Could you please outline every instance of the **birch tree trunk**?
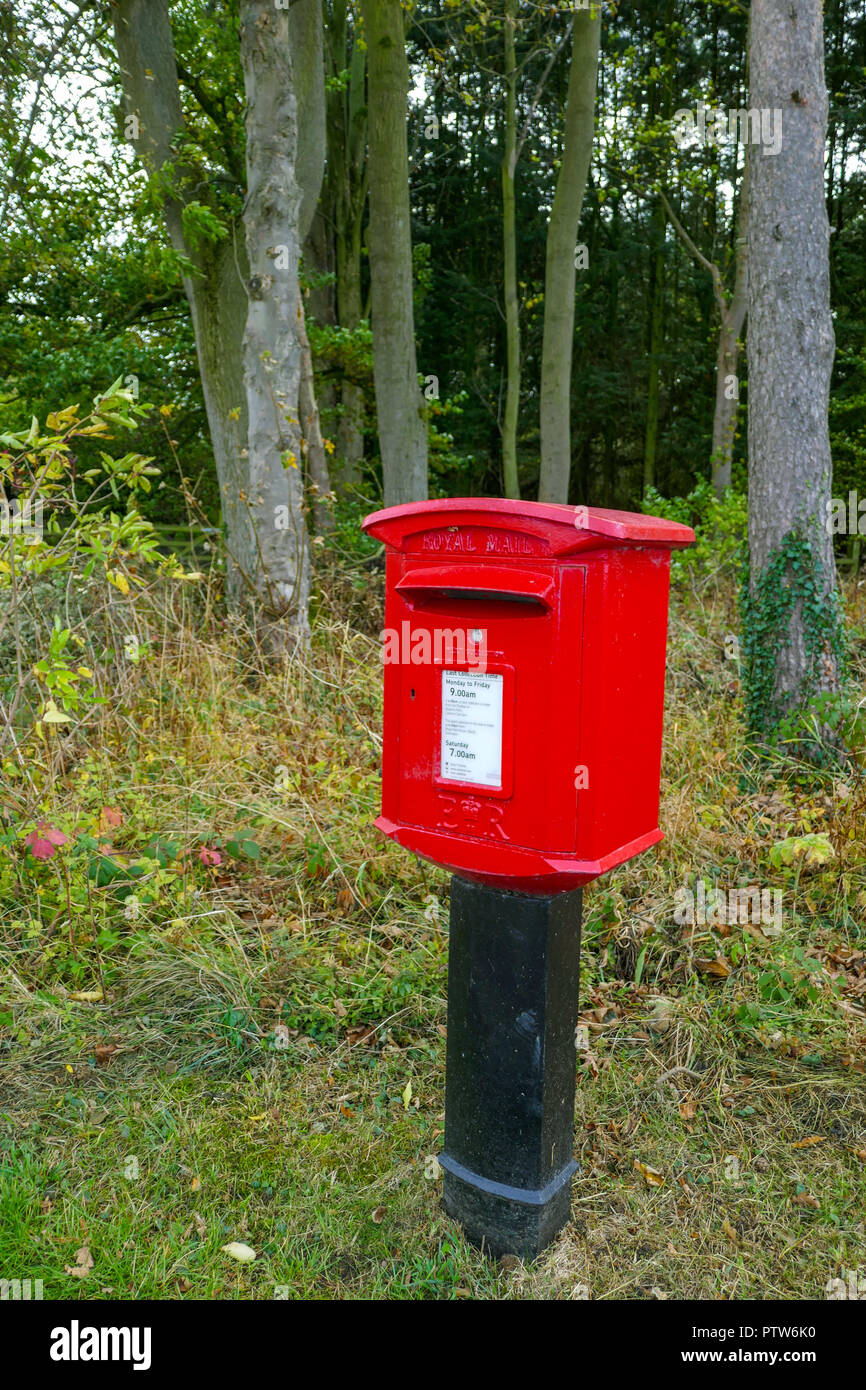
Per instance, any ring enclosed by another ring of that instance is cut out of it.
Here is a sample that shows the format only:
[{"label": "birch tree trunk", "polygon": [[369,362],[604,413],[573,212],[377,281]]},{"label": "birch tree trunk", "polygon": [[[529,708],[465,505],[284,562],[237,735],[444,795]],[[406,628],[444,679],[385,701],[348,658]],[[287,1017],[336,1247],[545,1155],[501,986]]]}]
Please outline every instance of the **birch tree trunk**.
[{"label": "birch tree trunk", "polygon": [[299,410],[301,352],[298,334],[299,290],[298,283],[300,191],[294,174],[297,150],[297,112],[290,52],[288,15],[267,0],[240,0],[240,43],[246,99],[246,152],[248,189],[244,217],[250,274],[248,311],[243,343],[244,382],[249,422],[248,445],[249,485],[244,498],[257,549],[252,581],[266,619],[266,639],[276,650],[306,634],[308,621],[309,555],[304,507]]},{"label": "birch tree trunk", "polygon": [[748,306],[749,275],[748,236],[748,213],[750,186],[751,147],[746,144],[737,225],[734,290],[730,301],[717,291],[721,318],[717,358],[711,463],[713,489],[720,498],[731,483],[733,453],[739,403],[739,378],[738,374],[740,343]]},{"label": "birch tree trunk", "polygon": [[413,302],[413,279],[406,126],[409,76],[400,0],[363,0],[362,6],[367,44],[369,147],[369,253],[371,278],[374,373],[379,439],[386,506],[427,498],[427,434],[417,373]]},{"label": "birch tree trunk", "polygon": [[749,526],[750,584],[744,623],[747,692],[752,725],[771,731],[785,715],[804,709],[813,694],[837,688],[842,649],[832,540],[827,519],[832,484],[827,405],[835,344],[829,304],[829,232],[824,189],[824,152],[827,123],[821,0],[752,0],[750,42],[750,107],[782,111],[782,147],[775,155],[757,148],[752,159],[748,223],[750,294],[747,344],[749,379]]},{"label": "birch tree trunk", "polygon": [[182,281],[189,302],[210,435],[219,487],[228,554],[227,584],[230,598],[237,600],[246,589],[244,578],[253,562],[252,538],[242,497],[249,481],[246,457],[247,419],[240,346],[247,312],[246,253],[241,229],[232,223],[225,239],[189,238],[184,229],[184,210],[189,202],[208,203],[208,190],[202,189],[200,172],[188,170],[174,147],[175,138],[184,130],[173,38],[166,0],[119,0],[114,9],[114,34],[124,96],[124,130],[145,170],[153,176],[170,163],[175,172],[163,200],[165,225],[173,248],[188,259],[193,269]]},{"label": "birch tree trunk", "polygon": [[506,396],[502,427],[503,486],[507,498],[520,497],[517,457],[517,437],[521,375],[519,309],[517,281],[515,183],[517,156],[516,95],[517,80],[515,46],[518,0],[505,0],[504,39],[504,59],[506,90],[503,153],[501,169],[503,230],[503,286],[506,327]]},{"label": "birch tree trunk", "polygon": [[601,4],[575,14],[561,164],[548,226],[546,255],[543,338],[540,397],[540,433],[541,453],[538,501],[568,503],[571,462],[570,406],[572,354],[574,331],[575,263],[578,229],[592,149],[601,21]]},{"label": "birch tree trunk", "polygon": [[[289,9],[289,38],[297,108],[302,117],[298,123],[296,174],[300,195],[298,238],[300,246],[304,248],[312,228],[322,187],[326,152],[326,116],[322,16],[322,0],[296,0]],[[299,296],[297,332],[301,356],[299,403],[306,476],[312,497],[312,512],[315,530],[319,535],[333,529],[333,512],[328,500],[332,491],[328,463],[322,435],[311,351],[306,326],[303,298]]]}]

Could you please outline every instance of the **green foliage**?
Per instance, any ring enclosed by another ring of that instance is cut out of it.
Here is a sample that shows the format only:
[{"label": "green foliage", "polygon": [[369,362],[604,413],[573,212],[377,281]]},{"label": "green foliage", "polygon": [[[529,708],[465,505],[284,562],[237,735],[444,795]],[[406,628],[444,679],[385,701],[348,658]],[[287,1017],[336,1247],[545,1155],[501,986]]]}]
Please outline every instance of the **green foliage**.
[{"label": "green foliage", "polygon": [[175,560],[161,556],[153,526],[141,516],[137,503],[159,472],[149,456],[132,451],[118,456],[99,446],[93,466],[80,468],[80,443],[105,445],[122,433],[136,430],[151,408],[137,402],[119,380],[94,399],[90,413],[81,418],[76,405],[48,414],[43,425],[34,417],[28,429],[0,431],[0,495],[13,499],[11,507],[5,500],[0,538],[0,592],[5,607],[0,622],[0,698],[8,703],[7,736],[14,730],[16,714],[20,737],[26,739],[34,727],[44,743],[52,726],[83,719],[106,703],[114,682],[113,664],[132,655],[128,640],[121,640],[119,652],[104,644],[111,619],[125,600],[134,609],[136,591],[144,587],[146,567],[180,578],[185,573]]},{"label": "green foliage", "polygon": [[642,511],[693,527],[696,535],[696,545],[672,555],[672,571],[674,575],[729,577],[740,572],[746,555],[748,515],[746,495],[729,487],[719,500],[708,480],[702,478],[685,497],[665,499],[654,487],[648,488],[642,501]]},{"label": "green foliage", "polygon": [[816,1003],[822,995],[821,983],[827,983],[821,962],[811,957],[804,948],[798,945],[789,950],[781,950],[772,956],[758,973],[756,983],[757,999],[744,1002],[737,1009],[738,1022],[752,1028],[783,1020],[790,1012]]}]

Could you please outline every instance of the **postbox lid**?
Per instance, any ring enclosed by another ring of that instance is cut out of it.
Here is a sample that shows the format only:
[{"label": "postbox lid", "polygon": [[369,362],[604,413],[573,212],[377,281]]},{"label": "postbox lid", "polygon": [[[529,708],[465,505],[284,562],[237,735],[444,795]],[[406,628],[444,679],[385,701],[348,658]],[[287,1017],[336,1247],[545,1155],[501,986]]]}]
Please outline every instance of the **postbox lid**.
[{"label": "postbox lid", "polygon": [[435,529],[468,526],[523,532],[545,542],[551,554],[562,555],[603,545],[652,546],[668,549],[686,547],[694,542],[695,534],[689,526],[654,516],[608,509],[496,498],[449,498],[403,504],[371,513],[362,522],[364,530],[395,550],[407,549],[413,536]]}]

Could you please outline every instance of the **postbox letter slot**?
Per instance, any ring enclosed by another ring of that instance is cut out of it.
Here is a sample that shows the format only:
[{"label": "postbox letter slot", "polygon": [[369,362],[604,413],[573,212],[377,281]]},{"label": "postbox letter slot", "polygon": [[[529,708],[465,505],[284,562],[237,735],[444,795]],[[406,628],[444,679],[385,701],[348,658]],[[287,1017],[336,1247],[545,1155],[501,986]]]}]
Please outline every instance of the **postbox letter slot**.
[{"label": "postbox letter slot", "polygon": [[491,566],[464,567],[437,566],[424,569],[410,570],[395,586],[407,600],[418,601],[441,599],[475,602],[505,602],[534,606],[548,610],[553,606],[554,582],[551,576],[532,571]]}]

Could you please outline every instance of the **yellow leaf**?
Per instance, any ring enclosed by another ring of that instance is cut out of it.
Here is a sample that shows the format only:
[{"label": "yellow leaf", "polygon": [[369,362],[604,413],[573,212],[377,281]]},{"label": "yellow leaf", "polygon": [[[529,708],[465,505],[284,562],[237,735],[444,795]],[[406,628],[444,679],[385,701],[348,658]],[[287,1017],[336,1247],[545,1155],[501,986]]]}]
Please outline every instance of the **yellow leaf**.
[{"label": "yellow leaf", "polygon": [[811,869],[820,867],[835,858],[835,850],[826,835],[809,834],[797,837],[791,837],[777,842],[770,848],[769,857],[774,867],[794,867],[801,865],[803,869]]},{"label": "yellow leaf", "polygon": [[826,1141],[826,1136],[817,1135],[813,1135],[795,1142],[792,1147],[797,1150],[807,1148]]},{"label": "yellow leaf", "polygon": [[53,700],[47,700],[42,716],[42,722],[49,724],[56,724],[72,722],[71,716],[59,710],[56,704]]},{"label": "yellow leaf", "polygon": [[663,1174],[659,1171],[634,1159],[634,1167],[644,1178],[648,1185],[663,1186],[665,1181]]},{"label": "yellow leaf", "polygon": [[77,674],[85,678],[92,678],[93,673],[91,669],[85,666],[79,666],[77,669]]},{"label": "yellow leaf", "polygon": [[102,1001],[104,996],[101,987],[91,990],[71,992],[70,998],[79,1002],[98,1002]]},{"label": "yellow leaf", "polygon": [[413,1093],[411,1079],[404,1089],[402,1095],[404,1109],[408,1110],[412,1097]]},{"label": "yellow leaf", "polygon": [[125,576],[119,571],[112,572],[108,572],[107,576],[110,582],[124,595],[128,595],[130,591],[129,585]]}]

